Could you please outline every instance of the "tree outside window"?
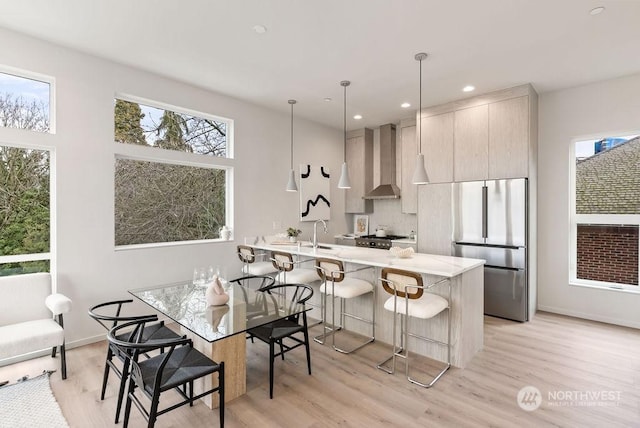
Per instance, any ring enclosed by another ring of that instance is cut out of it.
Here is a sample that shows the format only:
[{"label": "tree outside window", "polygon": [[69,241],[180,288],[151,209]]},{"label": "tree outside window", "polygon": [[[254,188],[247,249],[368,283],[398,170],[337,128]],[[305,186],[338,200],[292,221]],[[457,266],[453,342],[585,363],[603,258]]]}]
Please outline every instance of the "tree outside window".
[{"label": "tree outside window", "polygon": [[115,141],[121,143],[143,145],[165,149],[221,157],[227,157],[227,123],[224,121],[171,111],[120,99],[115,99]]}]

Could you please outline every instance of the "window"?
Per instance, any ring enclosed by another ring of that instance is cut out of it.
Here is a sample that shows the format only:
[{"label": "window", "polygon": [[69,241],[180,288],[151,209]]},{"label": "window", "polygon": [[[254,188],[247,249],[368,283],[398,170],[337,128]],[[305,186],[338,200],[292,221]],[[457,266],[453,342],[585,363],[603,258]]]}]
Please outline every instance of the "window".
[{"label": "window", "polygon": [[0,276],[5,275],[34,272],[49,271],[50,245],[50,220],[49,151],[4,146],[0,146]]},{"label": "window", "polygon": [[221,119],[203,117],[154,107],[134,102],[115,98],[115,141],[120,143],[144,145],[166,149],[222,157],[227,157],[227,122]]},{"label": "window", "polygon": [[225,223],[225,171],[220,169],[206,168],[124,159],[117,159],[115,179],[115,218],[116,245],[125,245],[209,239],[219,239],[219,230]]},{"label": "window", "polygon": [[638,291],[639,254],[640,206],[640,136],[622,136],[575,142],[574,146],[573,181],[573,201],[571,220],[572,260],[570,272],[570,282],[578,285],[599,286]]},{"label": "window", "polygon": [[0,126],[5,127],[17,128],[40,132],[50,132],[50,83],[42,81],[0,72]]},{"label": "window", "polygon": [[[50,270],[50,245],[51,240],[50,225],[51,210],[50,189],[50,173],[51,153],[47,150],[31,148],[23,142],[12,142],[0,145],[0,276]],[[31,73],[18,74],[0,72],[0,127],[16,128],[38,132],[51,132],[51,118],[53,114],[50,108],[52,92],[52,79],[43,77],[31,78]]]},{"label": "window", "polygon": [[[130,98],[116,98],[114,104],[114,139],[118,146],[115,163],[115,246],[123,246],[220,239],[219,233],[222,226],[230,225],[230,187],[232,170],[232,161],[228,159],[230,150],[229,138],[232,122],[228,120],[193,112],[186,113],[173,108],[152,107],[148,102],[140,103]],[[133,145],[148,147],[141,152],[134,150]],[[179,156],[176,151],[184,153]]]}]

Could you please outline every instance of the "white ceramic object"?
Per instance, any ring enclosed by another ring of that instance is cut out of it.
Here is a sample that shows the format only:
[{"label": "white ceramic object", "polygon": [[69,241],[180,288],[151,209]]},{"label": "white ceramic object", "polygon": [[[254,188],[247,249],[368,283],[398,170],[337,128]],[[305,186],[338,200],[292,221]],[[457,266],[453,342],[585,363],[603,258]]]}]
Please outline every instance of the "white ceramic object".
[{"label": "white ceramic object", "polygon": [[222,227],[220,231],[220,235],[221,239],[225,240],[229,240],[231,236],[231,231],[226,225]]},{"label": "white ceramic object", "polygon": [[219,306],[224,305],[228,302],[229,298],[228,294],[224,290],[221,284],[220,277],[214,276],[213,280],[207,288],[205,295],[206,301],[208,306]]},{"label": "white ceramic object", "polygon": [[403,258],[411,258],[414,253],[414,251],[412,247],[403,248],[399,247],[391,247],[389,250],[394,257]]},{"label": "white ceramic object", "polygon": [[378,237],[386,237],[387,232],[385,226],[378,226],[380,227],[376,228],[375,236]]}]

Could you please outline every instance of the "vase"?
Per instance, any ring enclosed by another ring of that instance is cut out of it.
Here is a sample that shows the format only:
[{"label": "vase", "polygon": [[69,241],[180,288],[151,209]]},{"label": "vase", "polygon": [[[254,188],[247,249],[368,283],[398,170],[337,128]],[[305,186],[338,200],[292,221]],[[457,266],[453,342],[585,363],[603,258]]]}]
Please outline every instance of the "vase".
[{"label": "vase", "polygon": [[292,243],[296,243],[297,241],[297,237],[295,236],[289,236],[289,241]]},{"label": "vase", "polygon": [[227,226],[223,226],[220,231],[220,238],[223,240],[230,240],[231,232],[231,231]]}]

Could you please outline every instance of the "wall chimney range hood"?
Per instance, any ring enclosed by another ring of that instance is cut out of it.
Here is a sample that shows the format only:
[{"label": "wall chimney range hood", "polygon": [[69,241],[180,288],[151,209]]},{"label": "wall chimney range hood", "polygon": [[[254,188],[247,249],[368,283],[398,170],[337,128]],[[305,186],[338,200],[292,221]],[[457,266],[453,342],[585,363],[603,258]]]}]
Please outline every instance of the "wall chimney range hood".
[{"label": "wall chimney range hood", "polygon": [[364,199],[395,199],[400,198],[401,190],[396,184],[396,127],[393,123],[380,126],[380,140],[379,144],[380,150],[379,154],[380,170],[380,185],[364,196]]}]

